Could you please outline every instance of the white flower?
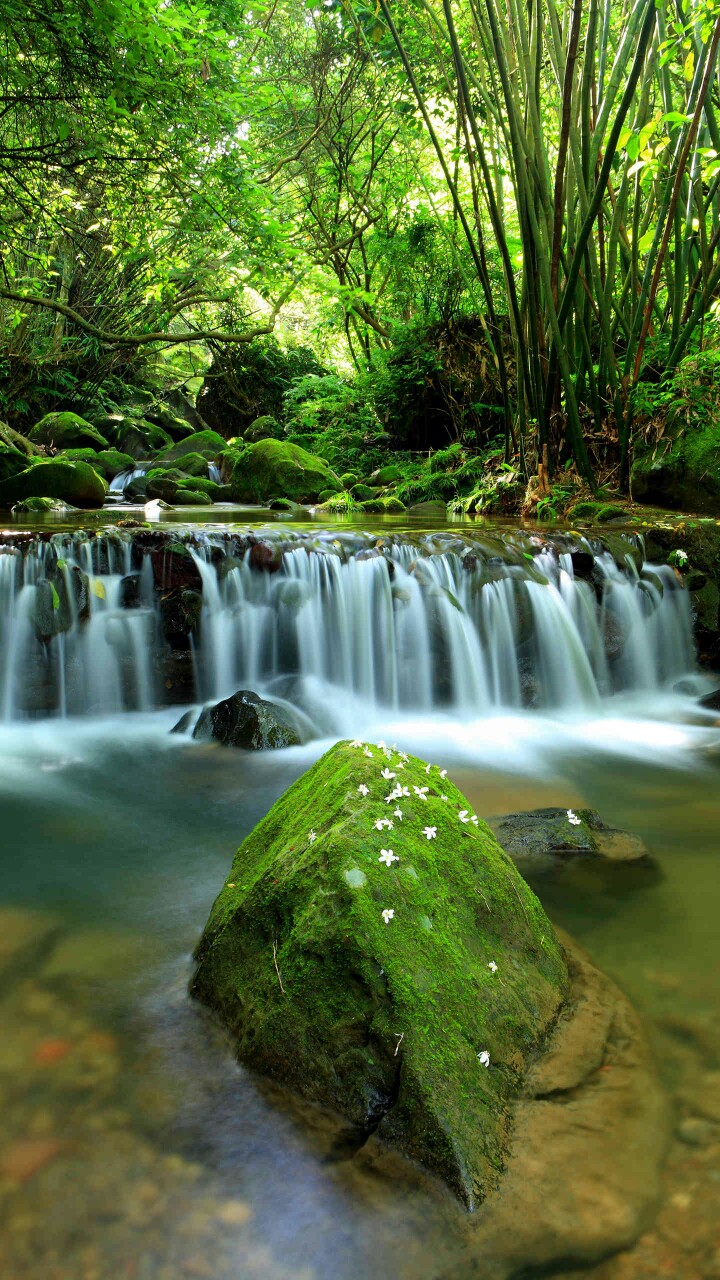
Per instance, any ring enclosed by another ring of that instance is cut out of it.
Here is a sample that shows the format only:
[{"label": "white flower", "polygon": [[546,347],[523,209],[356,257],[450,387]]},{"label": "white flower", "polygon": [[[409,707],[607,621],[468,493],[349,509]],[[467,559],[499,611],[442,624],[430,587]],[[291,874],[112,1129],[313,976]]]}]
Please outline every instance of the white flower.
[{"label": "white flower", "polygon": [[568,809],[567,812],[568,820],[571,825],[581,825],[581,819],[571,810],[573,809]]},{"label": "white flower", "polygon": [[423,828],[422,832],[428,840],[436,838],[437,832],[437,827],[433,826],[428,826]]},{"label": "white flower", "polygon": [[387,744],[382,740],[381,740],[376,743],[376,746],[380,749],[385,750],[387,746]]},{"label": "white flower", "polygon": [[382,849],[378,861],[385,864],[389,867],[394,862],[399,860],[398,856],[390,849]]},{"label": "white flower", "polygon": [[497,972],[498,966],[495,961],[490,961],[487,967],[491,970],[492,974],[493,973]]},{"label": "white flower", "polygon": [[479,820],[476,814],[471,816],[471,821],[474,825],[478,826],[479,824]]},{"label": "white flower", "polygon": [[490,1058],[488,1050],[484,1050],[476,1055],[479,1061],[484,1067],[489,1068],[490,1062]]},{"label": "white flower", "polygon": [[426,774],[429,774],[433,765],[429,764],[425,766],[425,770]]},{"label": "white flower", "polygon": [[372,752],[368,747],[364,748],[363,754],[367,757],[372,758]]},{"label": "white flower", "polygon": [[396,769],[404,769],[404,763],[400,762],[396,762]]},{"label": "white flower", "polygon": [[444,780],[447,775],[447,769],[442,769],[440,772],[440,778]]},{"label": "white flower", "polygon": [[396,808],[393,812],[394,816],[401,820],[402,820],[403,814],[401,809],[400,808]]},{"label": "white flower", "polygon": [[408,762],[409,758],[408,754],[403,752],[399,752],[398,754],[403,761]]},{"label": "white flower", "polygon": [[362,740],[356,739],[349,744],[353,748],[359,748],[363,746]]},{"label": "white flower", "polygon": [[448,799],[447,795],[443,794],[440,797],[442,801],[448,801]]},{"label": "white flower", "polygon": [[426,801],[427,797],[428,787],[421,787],[413,786],[413,790],[418,797]]},{"label": "white flower", "polygon": [[387,768],[382,770],[381,776],[386,780],[390,780],[396,777],[396,774]]},{"label": "white flower", "polygon": [[311,829],[308,836],[308,840],[311,845],[317,838],[316,832]]},{"label": "white flower", "polygon": [[458,816],[461,822],[465,824],[470,822],[469,811],[465,810],[459,811]]},{"label": "white flower", "polygon": [[384,818],[380,818],[375,821],[374,825],[376,830],[381,830],[384,828],[393,829],[393,825],[392,821]]},{"label": "white flower", "polygon": [[395,914],[394,909],[384,909],[382,912],[382,916],[383,920],[386,925],[393,919]]},{"label": "white flower", "polygon": [[367,796],[369,793],[369,788],[364,784],[360,784],[357,789],[359,793],[363,796]]},{"label": "white flower", "polygon": [[680,566],[686,564],[688,560],[688,556],[687,552],[681,549],[677,549],[675,555],[676,563]]},{"label": "white flower", "polygon": [[385,798],[385,802],[389,803],[397,799],[405,797],[409,797],[409,789],[397,783],[395,787]]}]

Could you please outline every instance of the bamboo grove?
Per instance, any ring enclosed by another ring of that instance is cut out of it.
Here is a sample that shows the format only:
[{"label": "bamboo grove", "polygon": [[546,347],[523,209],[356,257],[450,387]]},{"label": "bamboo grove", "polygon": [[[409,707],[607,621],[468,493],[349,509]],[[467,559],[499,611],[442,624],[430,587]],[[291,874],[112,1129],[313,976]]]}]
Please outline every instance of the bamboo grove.
[{"label": "bamboo grove", "polygon": [[[489,337],[501,372],[508,434],[535,435],[540,462],[563,441],[584,477],[594,483],[585,440],[591,422],[600,433],[612,418],[619,438],[622,480],[626,483],[635,386],[651,365],[666,371],[675,367],[712,308],[720,278],[720,138],[717,119],[720,12],[714,4],[664,8],[649,0],[612,4],[598,0],[560,5],[551,0],[492,2],[411,6],[378,0],[444,175],[485,296]],[[456,102],[461,173],[446,138],[434,124],[434,104],[412,55],[420,27],[441,67],[445,93]],[[508,375],[504,325],[487,268],[491,249],[502,261],[515,374]]]}]

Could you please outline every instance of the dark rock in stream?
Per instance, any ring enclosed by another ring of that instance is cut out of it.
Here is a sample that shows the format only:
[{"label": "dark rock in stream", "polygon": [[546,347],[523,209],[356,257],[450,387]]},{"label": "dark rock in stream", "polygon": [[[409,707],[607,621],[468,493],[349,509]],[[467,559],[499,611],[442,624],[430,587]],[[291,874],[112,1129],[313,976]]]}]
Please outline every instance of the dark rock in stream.
[{"label": "dark rock in stream", "polygon": [[218,741],[224,745],[252,750],[264,750],[299,745],[300,741],[296,728],[285,711],[275,704],[262,698],[248,690],[240,690],[230,697],[213,706],[204,708],[199,717],[193,731],[193,738]]}]

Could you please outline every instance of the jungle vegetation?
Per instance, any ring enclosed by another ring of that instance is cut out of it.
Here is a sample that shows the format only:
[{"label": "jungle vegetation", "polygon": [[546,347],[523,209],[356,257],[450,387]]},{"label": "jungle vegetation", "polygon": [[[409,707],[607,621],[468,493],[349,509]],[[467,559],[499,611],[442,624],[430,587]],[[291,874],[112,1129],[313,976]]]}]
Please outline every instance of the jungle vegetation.
[{"label": "jungle vegetation", "polygon": [[[720,294],[720,6],[717,0],[463,0],[321,0],[61,0],[0,0],[0,416],[21,427],[54,408],[81,408],[115,378],[140,381],[161,371],[180,385],[207,371],[248,404],[248,417],[284,406],[308,433],[352,417],[408,450],[495,443],[545,486],[548,475],[571,468],[593,488],[602,469],[612,466],[619,487],[626,485],[634,433],[681,383],[714,382],[718,353],[716,313]],[[247,394],[256,383],[268,404]]]}]

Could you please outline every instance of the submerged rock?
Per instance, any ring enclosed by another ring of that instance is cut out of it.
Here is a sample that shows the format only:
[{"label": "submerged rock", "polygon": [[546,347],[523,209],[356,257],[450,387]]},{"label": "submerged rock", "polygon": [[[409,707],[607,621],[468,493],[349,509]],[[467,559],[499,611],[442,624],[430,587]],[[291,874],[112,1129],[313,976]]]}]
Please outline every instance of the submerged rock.
[{"label": "submerged rock", "polygon": [[202,710],[193,731],[193,738],[214,739],[224,745],[252,750],[276,749],[299,744],[300,740],[295,727],[282,709],[272,702],[261,698],[250,690],[240,690],[227,699]]},{"label": "submerged rock", "polygon": [[547,808],[487,818],[488,823],[508,855],[521,865],[527,863],[535,866],[544,861],[549,865],[577,857],[601,858],[618,862],[627,862],[650,858],[649,850],[640,837],[608,826],[596,811],[588,809],[571,810]]},{"label": "submerged rock", "polygon": [[[290,788],[242,845],[197,949],[192,993],[216,1010],[232,1035],[240,1061],[316,1102],[339,1111],[354,1128],[358,1145],[372,1132],[439,1175],[470,1207],[485,1197],[499,1181],[511,1137],[511,1105],[529,1065],[560,1012],[568,985],[564,954],[539,903],[484,823],[475,824],[460,792],[429,765],[385,751],[339,743]],[[385,796],[399,785],[403,793],[385,804]]]}]

